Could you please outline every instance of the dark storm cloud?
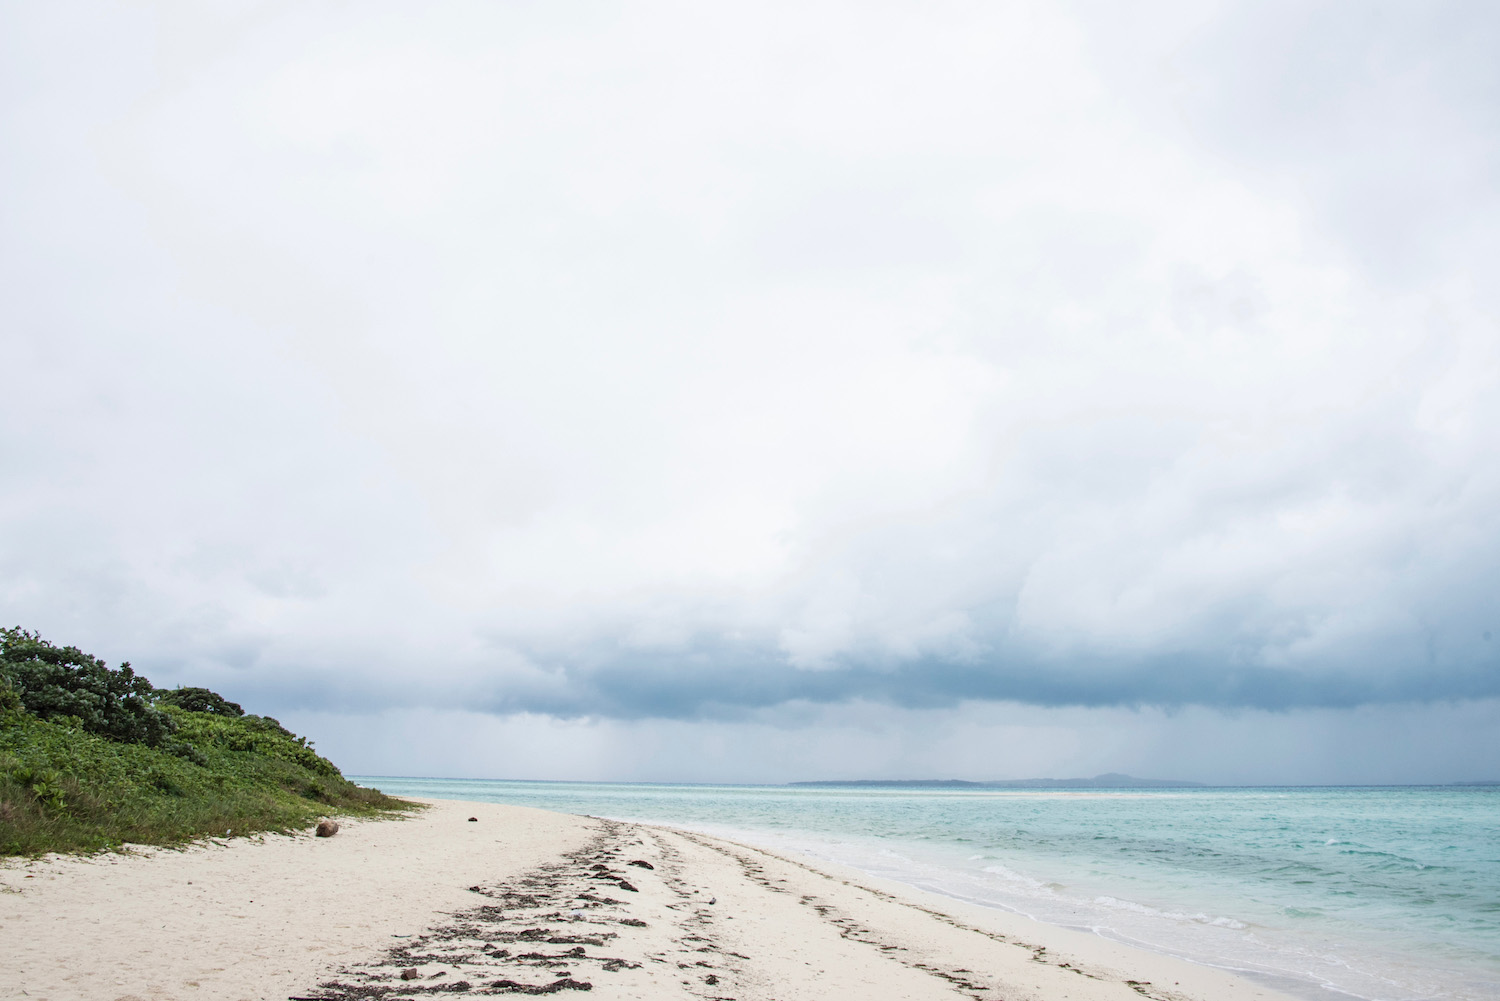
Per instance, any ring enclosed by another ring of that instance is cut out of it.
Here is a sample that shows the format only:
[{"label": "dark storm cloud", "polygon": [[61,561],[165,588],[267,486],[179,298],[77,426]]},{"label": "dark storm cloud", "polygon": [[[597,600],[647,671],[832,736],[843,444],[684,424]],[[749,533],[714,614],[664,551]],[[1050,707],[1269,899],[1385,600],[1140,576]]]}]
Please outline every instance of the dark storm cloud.
[{"label": "dark storm cloud", "polygon": [[1472,659],[1458,663],[1428,658],[1424,669],[1415,671],[1400,661],[1297,668],[1226,663],[1195,654],[1076,658],[1057,664],[1026,655],[994,655],[963,663],[926,658],[900,661],[853,657],[812,671],[793,667],[776,648],[745,649],[707,641],[688,652],[600,650],[586,661],[552,661],[543,684],[519,680],[497,685],[478,679],[466,684],[350,686],[347,673],[298,679],[293,671],[248,686],[258,696],[298,710],[367,712],[414,705],[502,714],[529,713],[569,718],[588,717],[691,720],[742,719],[757,712],[791,704],[874,703],[909,709],[946,709],[974,701],[1007,702],[1053,708],[1183,709],[1193,707],[1233,711],[1340,710],[1372,705],[1437,703],[1500,698],[1500,656],[1492,641],[1481,641]]},{"label": "dark storm cloud", "polygon": [[601,671],[576,673],[566,698],[530,698],[526,693],[502,694],[483,706],[492,710],[623,717],[709,718],[796,702],[828,703],[859,699],[912,708],[940,708],[974,700],[1010,701],[1049,707],[1141,707],[1285,710],[1500,697],[1500,656],[1455,670],[1372,672],[1367,665],[1349,671],[1312,673],[1251,666],[1218,666],[1187,656],[1158,656],[1140,661],[1066,665],[1000,660],[972,664],[914,661],[879,669],[861,665],[808,672],[787,666],[770,656],[757,659],[723,655],[680,663],[623,658]]}]

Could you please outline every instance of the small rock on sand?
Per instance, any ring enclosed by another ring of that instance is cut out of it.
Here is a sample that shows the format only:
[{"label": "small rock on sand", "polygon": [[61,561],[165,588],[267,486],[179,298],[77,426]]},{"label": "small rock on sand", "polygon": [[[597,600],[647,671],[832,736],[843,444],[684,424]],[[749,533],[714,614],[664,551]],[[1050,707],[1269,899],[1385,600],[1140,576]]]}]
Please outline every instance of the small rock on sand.
[{"label": "small rock on sand", "polygon": [[403,981],[408,981],[418,979],[419,973],[416,968],[409,968],[402,970],[400,976]]},{"label": "small rock on sand", "polygon": [[339,829],[339,824],[333,820],[324,819],[319,822],[315,832],[317,837],[331,837],[338,833]]},{"label": "small rock on sand", "polygon": [[476,817],[471,816],[468,820],[470,822],[477,822],[478,818]]}]

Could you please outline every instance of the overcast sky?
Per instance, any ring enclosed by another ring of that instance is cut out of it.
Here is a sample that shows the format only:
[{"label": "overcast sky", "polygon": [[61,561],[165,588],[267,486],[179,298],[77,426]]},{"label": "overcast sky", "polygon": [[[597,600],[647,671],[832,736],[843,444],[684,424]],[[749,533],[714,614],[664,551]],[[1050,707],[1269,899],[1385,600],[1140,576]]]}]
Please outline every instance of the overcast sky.
[{"label": "overcast sky", "polygon": [[172,684],[204,684],[307,733],[349,773],[736,781],[888,776],[998,778],[1119,772],[1210,781],[1450,781],[1500,776],[1500,9],[1489,3],[880,4],[162,3],[0,5],[0,616]]}]

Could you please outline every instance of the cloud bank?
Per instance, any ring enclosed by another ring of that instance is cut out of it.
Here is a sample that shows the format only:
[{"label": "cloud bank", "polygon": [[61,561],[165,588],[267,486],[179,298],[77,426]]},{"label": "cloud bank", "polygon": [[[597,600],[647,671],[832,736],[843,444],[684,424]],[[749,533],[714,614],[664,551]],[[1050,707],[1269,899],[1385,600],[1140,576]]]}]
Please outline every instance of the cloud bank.
[{"label": "cloud bank", "polygon": [[1499,259],[1500,76],[1491,57],[1500,22],[1484,5],[1154,5],[1124,16],[1108,5],[595,7],[564,12],[515,5],[245,4],[198,8],[9,9],[3,16],[0,247],[8,363],[0,410],[0,604],[8,618],[143,668],[156,681],[208,684],[283,711],[369,718],[398,709],[557,720],[795,722],[807,706],[884,705],[899,718],[1013,704],[1045,711],[1352,713],[1359,707],[1488,705],[1500,695],[1499,303],[1480,262]]}]

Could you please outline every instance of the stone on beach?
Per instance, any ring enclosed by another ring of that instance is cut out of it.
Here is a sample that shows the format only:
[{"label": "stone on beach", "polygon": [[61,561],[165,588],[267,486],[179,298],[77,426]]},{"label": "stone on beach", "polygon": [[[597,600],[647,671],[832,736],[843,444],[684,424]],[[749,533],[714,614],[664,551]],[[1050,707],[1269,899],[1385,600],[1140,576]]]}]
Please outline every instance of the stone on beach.
[{"label": "stone on beach", "polygon": [[337,822],[327,819],[323,819],[318,824],[315,832],[317,837],[327,838],[336,835],[340,828]]}]

